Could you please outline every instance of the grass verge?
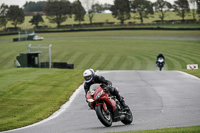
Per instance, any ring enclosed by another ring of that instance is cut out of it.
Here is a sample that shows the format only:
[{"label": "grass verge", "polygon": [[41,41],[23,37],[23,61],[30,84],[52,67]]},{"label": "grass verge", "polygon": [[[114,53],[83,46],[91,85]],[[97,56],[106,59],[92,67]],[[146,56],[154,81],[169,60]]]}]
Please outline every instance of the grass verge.
[{"label": "grass verge", "polygon": [[193,126],[189,127],[183,127],[169,128],[160,129],[150,130],[137,131],[133,131],[119,132],[117,133],[199,133],[200,131],[200,126]]},{"label": "grass verge", "polygon": [[48,117],[54,112],[60,108],[60,106],[64,104],[83,81],[82,74],[82,70],[76,70],[44,69],[40,69],[24,68],[22,69],[1,69],[0,72],[0,131],[18,128],[40,121]]},{"label": "grass verge", "polygon": [[197,70],[189,70],[183,69],[185,70],[180,70],[187,73],[188,73],[197,77],[200,78],[200,70],[199,69]]}]

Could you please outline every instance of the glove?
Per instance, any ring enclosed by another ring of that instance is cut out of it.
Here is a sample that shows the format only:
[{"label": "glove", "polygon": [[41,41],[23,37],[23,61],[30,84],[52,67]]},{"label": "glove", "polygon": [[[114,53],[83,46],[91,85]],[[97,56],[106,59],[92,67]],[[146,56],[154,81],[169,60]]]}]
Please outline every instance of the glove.
[{"label": "glove", "polygon": [[104,88],[104,92],[109,93],[111,88],[113,88],[111,86],[107,86]]},{"label": "glove", "polygon": [[112,87],[112,83],[108,83],[107,87],[108,85],[108,87]]}]

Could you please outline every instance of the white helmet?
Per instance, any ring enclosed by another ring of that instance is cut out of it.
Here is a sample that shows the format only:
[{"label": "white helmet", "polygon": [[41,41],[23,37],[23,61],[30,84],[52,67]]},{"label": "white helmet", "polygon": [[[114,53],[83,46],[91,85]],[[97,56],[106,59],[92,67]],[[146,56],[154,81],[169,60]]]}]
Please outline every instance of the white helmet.
[{"label": "white helmet", "polygon": [[93,80],[94,76],[94,70],[92,69],[88,69],[84,71],[83,76],[85,80],[85,82],[89,83],[90,82]]}]

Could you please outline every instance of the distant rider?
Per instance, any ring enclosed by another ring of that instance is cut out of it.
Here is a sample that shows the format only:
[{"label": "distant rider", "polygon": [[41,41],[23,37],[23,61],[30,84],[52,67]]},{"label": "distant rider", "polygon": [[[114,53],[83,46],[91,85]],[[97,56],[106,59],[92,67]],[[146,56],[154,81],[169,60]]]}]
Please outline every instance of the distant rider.
[{"label": "distant rider", "polygon": [[85,92],[87,95],[87,91],[88,92],[91,85],[97,83],[101,83],[106,85],[106,91],[110,92],[111,95],[116,96],[117,100],[119,101],[123,108],[126,108],[127,106],[125,103],[124,99],[123,97],[119,95],[119,93],[116,88],[112,87],[112,82],[108,80],[107,80],[102,76],[95,75],[94,70],[92,69],[88,69],[84,71],[83,76],[85,80],[84,87]]},{"label": "distant rider", "polygon": [[158,63],[158,59],[161,58],[163,58],[164,62],[162,63],[165,64],[165,59],[164,55],[160,52],[157,56],[156,65]]}]

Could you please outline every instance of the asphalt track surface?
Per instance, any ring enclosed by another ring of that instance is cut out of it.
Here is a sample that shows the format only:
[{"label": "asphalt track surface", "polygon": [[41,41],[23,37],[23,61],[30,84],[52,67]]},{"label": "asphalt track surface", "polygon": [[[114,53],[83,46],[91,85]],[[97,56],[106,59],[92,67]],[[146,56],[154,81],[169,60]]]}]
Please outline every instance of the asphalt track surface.
[{"label": "asphalt track surface", "polygon": [[120,90],[120,94],[125,97],[126,102],[130,107],[134,116],[134,120],[132,124],[128,125],[124,125],[120,122],[113,123],[112,127],[104,127],[98,119],[94,110],[88,110],[88,107],[85,101],[84,94],[83,86],[82,85],[77,89],[76,93],[71,100],[67,104],[63,105],[61,109],[52,116],[51,117],[40,122],[23,128],[7,131],[5,132],[14,133],[93,133],[114,132],[121,131],[138,130],[153,129],[173,127],[180,127],[187,126],[200,125],[200,79],[185,73],[177,71],[108,71],[97,71],[98,75],[102,75],[113,82],[113,86],[117,86]]}]

